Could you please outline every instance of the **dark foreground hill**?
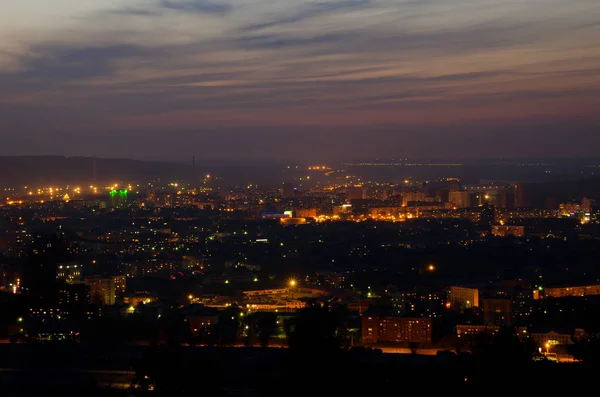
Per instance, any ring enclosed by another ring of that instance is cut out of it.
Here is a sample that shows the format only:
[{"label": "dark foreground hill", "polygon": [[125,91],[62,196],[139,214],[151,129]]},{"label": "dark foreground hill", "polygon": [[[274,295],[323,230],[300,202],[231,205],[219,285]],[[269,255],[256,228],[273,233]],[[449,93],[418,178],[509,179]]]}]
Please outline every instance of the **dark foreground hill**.
[{"label": "dark foreground hill", "polygon": [[[44,394],[70,396],[110,395],[105,388],[126,387],[130,396],[182,397],[187,396],[254,396],[258,397],[285,396],[344,396],[413,394],[417,390],[424,395],[477,395],[489,389],[500,395],[538,393],[554,389],[573,390],[594,385],[596,368],[579,363],[561,364],[546,362],[533,362],[523,363],[518,360],[484,360],[458,356],[450,353],[446,356],[430,356],[387,354],[366,351],[329,353],[314,351],[309,354],[278,348],[220,348],[164,346],[157,350],[152,347],[53,345],[0,345],[0,395],[15,396],[35,396]],[[143,388],[133,391],[131,385],[137,385]],[[143,385],[148,382],[154,385],[149,389]]]}]

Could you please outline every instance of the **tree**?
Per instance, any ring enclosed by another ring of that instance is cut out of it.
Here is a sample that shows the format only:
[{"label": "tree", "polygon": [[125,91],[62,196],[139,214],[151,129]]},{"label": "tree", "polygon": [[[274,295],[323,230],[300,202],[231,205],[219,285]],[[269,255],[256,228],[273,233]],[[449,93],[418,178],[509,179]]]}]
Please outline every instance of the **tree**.
[{"label": "tree", "polygon": [[578,338],[573,340],[574,344],[572,345],[570,350],[575,360],[581,360],[586,365],[596,367],[600,366],[600,335],[596,334],[592,334],[584,337]]},{"label": "tree", "polygon": [[277,329],[277,315],[274,313],[262,313],[259,317],[257,322],[258,336],[261,347],[267,347],[269,343],[270,339],[275,333]]},{"label": "tree", "polygon": [[409,342],[409,347],[411,354],[417,354],[419,346],[420,345],[419,342]]},{"label": "tree", "polygon": [[178,310],[174,308],[170,308],[162,314],[159,320],[159,328],[166,342],[175,345],[180,345],[182,342],[191,340],[191,333],[185,316]]},{"label": "tree", "polygon": [[246,338],[246,345],[251,346],[255,343],[255,339],[258,335],[258,322],[260,317],[262,313],[255,312],[257,313],[251,313],[245,316],[243,323],[244,327],[244,331]]},{"label": "tree", "polygon": [[215,342],[219,345],[231,345],[237,343],[241,328],[241,316],[242,312],[240,308],[236,307],[228,307],[219,314],[217,323],[215,327]]},{"label": "tree", "polygon": [[531,369],[527,367],[532,363],[532,359],[536,349],[535,344],[528,338],[520,339],[516,332],[512,329],[508,328],[502,328],[497,333],[485,332],[478,335],[471,341],[472,365],[472,374],[469,378],[475,383],[483,384],[496,381],[498,373],[502,373],[514,380],[514,384],[531,381],[527,377]]},{"label": "tree", "polygon": [[295,352],[310,353],[331,353],[339,350],[344,340],[345,333],[343,331],[346,320],[343,316],[343,312],[332,310],[329,306],[320,304],[317,302],[312,302],[309,306],[299,311],[295,318],[288,320],[287,329],[289,348]]},{"label": "tree", "polygon": [[535,345],[529,338],[521,340],[513,329],[509,328],[502,328],[495,333],[487,332],[479,333],[471,342],[471,351],[473,355],[481,364],[490,365],[509,365],[513,367],[521,366],[530,362],[535,352]]}]

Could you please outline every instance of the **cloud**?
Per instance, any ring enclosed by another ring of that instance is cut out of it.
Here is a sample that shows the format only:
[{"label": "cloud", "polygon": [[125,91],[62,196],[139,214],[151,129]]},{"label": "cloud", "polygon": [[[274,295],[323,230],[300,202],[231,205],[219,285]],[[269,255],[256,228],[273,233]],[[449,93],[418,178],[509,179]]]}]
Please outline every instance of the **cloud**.
[{"label": "cloud", "polygon": [[242,48],[275,49],[279,49],[303,46],[305,47],[326,44],[334,44],[344,38],[344,35],[334,34],[327,34],[304,37],[297,37],[288,35],[276,34],[265,34],[263,35],[244,36],[236,40],[235,43]]},{"label": "cloud", "polygon": [[248,25],[240,28],[241,32],[250,32],[302,22],[316,17],[320,17],[330,15],[334,13],[366,8],[372,4],[371,0],[339,0],[337,1],[319,1],[304,3],[296,7],[291,7],[293,12],[286,12],[278,18],[263,22]]},{"label": "cloud", "polygon": [[207,0],[162,0],[161,3],[162,7],[167,9],[188,12],[194,13],[225,14],[232,10],[232,5],[227,3],[218,3]]},{"label": "cloud", "polygon": [[115,72],[113,61],[120,58],[138,56],[144,53],[143,49],[137,46],[116,44],[104,47],[79,47],[57,46],[43,46],[33,50],[34,56],[30,61],[26,62],[27,68],[13,77],[21,79],[32,79],[38,81],[55,81],[74,80],[102,75],[106,76]]},{"label": "cloud", "polygon": [[506,2],[499,0],[459,1],[451,4],[441,0],[406,1],[398,0],[342,1],[240,0],[235,2],[155,0],[117,0],[109,7],[79,14],[41,34],[34,25],[28,30],[11,29],[13,48],[6,47],[7,40],[0,43],[0,62],[8,58],[11,69],[0,69],[0,105],[12,109],[0,118],[0,127],[38,135],[43,131],[91,136],[98,131],[120,128],[131,131],[168,131],[178,129],[225,131],[231,128],[314,129],[389,128],[393,125],[429,128],[478,122],[491,125],[517,120],[524,123],[544,120],[593,119],[598,104],[600,51],[593,39],[600,31],[597,3],[585,0],[532,0],[528,2]]},{"label": "cloud", "polygon": [[118,9],[103,11],[102,14],[109,15],[137,16],[152,17],[160,16],[162,14],[158,10],[148,9],[123,8],[122,8]]}]

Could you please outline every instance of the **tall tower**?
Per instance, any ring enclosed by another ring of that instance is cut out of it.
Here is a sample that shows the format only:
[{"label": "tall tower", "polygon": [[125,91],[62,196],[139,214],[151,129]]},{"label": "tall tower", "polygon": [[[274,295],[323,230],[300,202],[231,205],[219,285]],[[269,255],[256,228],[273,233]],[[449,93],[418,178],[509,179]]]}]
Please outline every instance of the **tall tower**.
[{"label": "tall tower", "polygon": [[120,189],[118,190],[114,189],[109,192],[111,204],[112,209],[113,208],[119,208],[117,209],[125,208],[127,204],[127,199],[128,191],[125,189]]},{"label": "tall tower", "polygon": [[192,159],[192,185],[193,189],[197,191],[198,194],[200,191],[199,187],[199,183],[196,170],[195,156],[193,156]]}]

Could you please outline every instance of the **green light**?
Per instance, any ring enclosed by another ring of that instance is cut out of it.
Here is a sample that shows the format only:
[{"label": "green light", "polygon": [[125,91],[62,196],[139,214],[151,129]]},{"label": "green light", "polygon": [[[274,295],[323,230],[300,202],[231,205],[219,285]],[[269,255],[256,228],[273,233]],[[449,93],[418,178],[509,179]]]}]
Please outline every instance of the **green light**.
[{"label": "green light", "polygon": [[109,193],[111,197],[114,197],[118,195],[121,198],[126,198],[128,193],[128,191],[127,189],[123,189],[117,190],[113,189]]}]

